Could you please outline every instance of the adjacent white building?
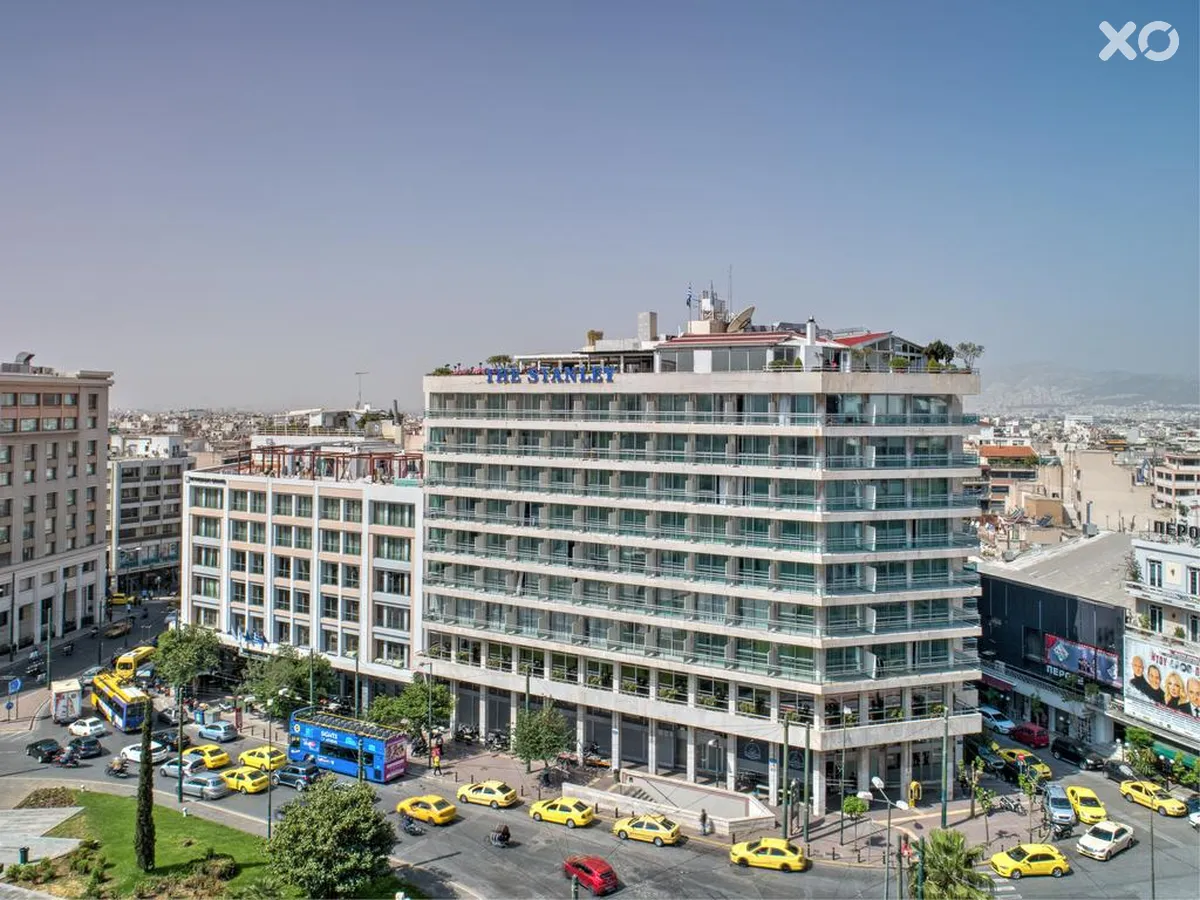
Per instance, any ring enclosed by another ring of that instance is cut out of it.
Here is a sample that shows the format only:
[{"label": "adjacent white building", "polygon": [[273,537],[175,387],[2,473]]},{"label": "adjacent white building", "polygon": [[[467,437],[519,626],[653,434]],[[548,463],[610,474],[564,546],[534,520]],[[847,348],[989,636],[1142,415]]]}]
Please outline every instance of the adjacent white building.
[{"label": "adjacent white building", "polygon": [[13,363],[0,363],[0,645],[23,647],[44,638],[49,621],[56,636],[90,624],[101,614],[105,591],[105,523],[108,396],[113,373],[94,371],[63,372],[32,364],[33,353],[21,353]]},{"label": "adjacent white building", "polygon": [[412,676],[414,630],[419,627],[420,533],[422,517],[421,459],[391,444],[319,444],[255,448],[233,465],[190,471],[185,477],[183,583],[183,620],[217,630],[223,642],[248,654],[274,652],[283,644],[324,654],[351,686],[358,672],[364,706],[375,690],[393,691]]},{"label": "adjacent white building", "polygon": [[978,392],[977,374],[925,364],[920,346],[888,332],[822,331],[815,323],[753,327],[746,316],[730,318],[711,299],[681,337],[659,340],[654,314],[642,314],[638,339],[596,342],[578,351],[519,356],[509,365],[426,377],[426,509],[424,646],[435,675],[450,682],[457,695],[456,718],[484,729],[510,726],[526,690],[560,706],[582,744],[595,743],[614,765],[738,785],[754,782],[776,797],[785,717],[791,716],[789,769],[803,779],[805,725],[810,726],[813,803],[818,812],[879,774],[894,791],[915,777],[933,787],[941,780],[944,725],[954,754],[959,736],[979,731],[976,694],[979,579],[966,563],[979,544],[960,524],[979,508],[962,490],[963,479],[980,476],[979,458],[963,453],[963,438],[978,432],[978,417],[963,414],[963,397]]},{"label": "adjacent white building", "polygon": [[179,586],[184,475],[196,466],[196,459],[187,455],[183,438],[178,435],[114,436],[110,438],[108,469],[108,562],[111,590],[115,592],[137,592],[143,589],[174,594]]}]

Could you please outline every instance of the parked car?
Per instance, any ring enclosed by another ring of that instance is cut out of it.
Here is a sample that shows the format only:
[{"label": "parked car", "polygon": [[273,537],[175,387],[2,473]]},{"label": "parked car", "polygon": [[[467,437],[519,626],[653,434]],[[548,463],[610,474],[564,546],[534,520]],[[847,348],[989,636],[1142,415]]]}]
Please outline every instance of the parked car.
[{"label": "parked car", "polygon": [[1058,784],[1047,784],[1042,796],[1043,808],[1047,817],[1052,824],[1070,826],[1077,824],[1077,817],[1073,806],[1064,788]]},{"label": "parked car", "polygon": [[201,739],[222,743],[235,740],[238,736],[237,730],[230,722],[218,721],[199,726],[198,734]]},{"label": "parked car", "polygon": [[982,760],[986,772],[999,773],[1003,771],[1005,762],[998,752],[992,749],[990,740],[981,735],[968,735],[964,740],[964,756],[967,762],[971,763],[977,758]]},{"label": "parked car", "polygon": [[[190,755],[183,757],[182,764],[183,774],[185,779],[208,771],[203,757]],[[160,774],[165,777],[174,778],[179,778],[180,762],[179,758],[171,758],[161,765]]]},{"label": "parked car", "polygon": [[631,840],[650,842],[659,847],[669,844],[674,845],[680,841],[680,826],[663,815],[643,814],[615,820],[610,831],[622,840]]},{"label": "parked car", "polygon": [[[140,742],[125,746],[120,752],[120,756],[133,764],[140,764],[142,756],[142,746]],[[151,741],[150,756],[152,764],[156,765],[167,759],[170,753],[166,747],[159,743]]]},{"label": "parked car", "polygon": [[1103,770],[1107,779],[1118,783],[1130,780],[1136,780],[1138,776],[1130,764],[1117,760],[1110,760],[1105,763]]},{"label": "parked car", "polygon": [[1072,738],[1060,736],[1054,738],[1050,745],[1052,758],[1066,761],[1085,769],[1096,770],[1104,768],[1105,760],[1103,756],[1081,742]]},{"label": "parked car", "polygon": [[589,856],[573,856],[566,859],[563,865],[564,876],[568,878],[577,877],[580,885],[586,888],[596,897],[616,890],[619,886],[619,880],[615,871],[609,863],[600,857],[588,855]]},{"label": "parked car", "polygon": [[321,775],[321,771],[314,763],[289,763],[273,773],[271,779],[273,784],[290,787],[298,791],[304,791],[316,781]]},{"label": "parked car", "polygon": [[[178,719],[179,712],[177,706],[169,706],[158,711],[157,716],[160,721],[171,726],[176,726],[179,724]],[[182,716],[184,724],[190,723],[191,719],[185,709]]]},{"label": "parked car", "polygon": [[95,676],[106,670],[101,666],[92,666],[79,675],[80,686],[85,690],[91,689]]},{"label": "parked car", "polygon": [[39,740],[31,743],[26,746],[26,755],[31,757],[40,763],[47,763],[54,759],[64,749],[57,740],[47,738]]},{"label": "parked car", "polygon": [[75,755],[81,759],[85,759],[96,758],[105,755],[106,752],[99,739],[95,737],[76,737],[69,742],[67,746],[74,751]]},{"label": "parked car", "polygon": [[107,731],[106,723],[102,719],[94,717],[78,719],[70,724],[66,730],[73,736],[86,737],[96,737],[104,735]]},{"label": "parked car", "polygon": [[1185,800],[1185,805],[1189,816],[1187,816],[1189,823],[1193,828],[1200,829],[1200,795],[1194,794]]},{"label": "parked car", "polygon": [[1135,839],[1132,828],[1124,824],[1106,820],[1090,827],[1077,843],[1076,850],[1080,854],[1099,860],[1106,861],[1114,855],[1131,846]]},{"label": "parked car", "polygon": [[1183,817],[1188,815],[1186,804],[1171,795],[1157,784],[1147,781],[1125,781],[1120,786],[1120,792],[1126,801],[1135,803],[1156,811],[1160,815],[1164,816]]},{"label": "parked car", "polygon": [[178,752],[181,748],[186,749],[191,746],[191,741],[187,734],[182,734],[182,740],[180,741],[177,729],[165,729],[152,733],[152,740],[161,744],[173,752]]},{"label": "parked car", "polygon": [[1013,740],[1034,749],[1048,747],[1050,743],[1049,732],[1043,727],[1030,722],[1026,722],[1019,725],[1009,733],[1009,737]]},{"label": "parked car", "polygon": [[979,708],[980,715],[984,726],[1000,734],[1009,734],[1016,726],[1014,722],[996,708],[984,705]]},{"label": "parked car", "polygon": [[184,778],[183,783],[183,794],[203,800],[215,800],[227,796],[233,792],[220,773],[203,771]]}]

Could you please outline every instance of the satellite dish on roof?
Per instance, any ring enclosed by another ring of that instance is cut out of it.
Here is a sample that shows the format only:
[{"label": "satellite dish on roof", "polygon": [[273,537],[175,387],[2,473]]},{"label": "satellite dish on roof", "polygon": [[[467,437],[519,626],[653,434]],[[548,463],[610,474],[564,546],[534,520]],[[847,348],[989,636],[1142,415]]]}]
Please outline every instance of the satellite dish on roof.
[{"label": "satellite dish on roof", "polygon": [[740,312],[731,319],[726,329],[727,333],[741,332],[748,326],[755,311],[755,307],[751,306]]}]

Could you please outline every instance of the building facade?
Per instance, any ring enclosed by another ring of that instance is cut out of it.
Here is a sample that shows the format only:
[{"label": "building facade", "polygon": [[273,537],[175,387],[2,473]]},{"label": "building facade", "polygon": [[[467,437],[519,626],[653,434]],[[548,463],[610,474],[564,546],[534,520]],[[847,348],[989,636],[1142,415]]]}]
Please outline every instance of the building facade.
[{"label": "building facade", "polygon": [[108,398],[112,373],[96,371],[62,372],[32,364],[32,354],[22,353],[15,362],[0,365],[0,646],[23,647],[44,638],[49,626],[57,637],[95,621],[103,612],[105,577],[105,525]]},{"label": "building facade", "polygon": [[186,455],[182,438],[176,434],[134,437],[112,437],[108,465],[108,558],[110,589],[115,592],[138,592],[143,590],[176,594],[179,585],[184,475],[195,467],[195,459]]},{"label": "building facade", "polygon": [[1169,450],[1164,452],[1162,458],[1156,461],[1153,468],[1154,503],[1156,507],[1178,510],[1184,516],[1194,507],[1200,504],[1200,451]]},{"label": "building facade", "polygon": [[306,653],[310,647],[327,657],[348,686],[359,680],[363,706],[377,690],[394,691],[401,682],[411,680],[414,661],[412,634],[419,621],[420,533],[422,514],[419,456],[406,455],[393,445],[273,447],[252,450],[233,465],[189,472],[185,477],[183,586],[183,620],[216,630],[224,643],[247,654],[270,653],[287,644]]},{"label": "building facade", "polygon": [[1123,573],[1131,542],[1128,534],[1102,533],[1022,554],[1010,562],[981,562],[982,595],[979,605],[983,629],[980,645],[983,668],[980,696],[1018,722],[1033,721],[1058,734],[1076,737],[1090,743],[1106,744],[1116,737],[1116,724],[1109,715],[1110,701],[1122,693],[1121,658],[1129,600],[1124,593]]},{"label": "building facade", "polygon": [[1133,542],[1133,561],[1128,588],[1134,607],[1125,631],[1125,686],[1122,713],[1132,723],[1150,729],[1164,746],[1200,754],[1200,547],[1195,532],[1183,529],[1183,535],[1140,538]]},{"label": "building facade", "polygon": [[785,718],[789,718],[789,774],[803,779],[805,733],[812,753],[811,787],[816,810],[880,776],[894,789],[914,778],[936,785],[941,777],[944,727],[952,740],[980,729],[975,694],[978,578],[965,564],[979,542],[960,527],[979,505],[961,492],[962,479],[979,474],[978,459],[961,452],[978,419],[962,414],[962,396],[979,391],[976,374],[925,370],[918,347],[888,334],[833,334],[810,323],[724,334],[727,323],[709,316],[681,338],[602,342],[574,353],[518,358],[511,367],[426,377],[426,523],[424,635],[435,676],[449,681],[457,695],[456,719],[485,729],[510,727],[525,693],[560,706],[582,746],[594,743],[614,764],[778,793]]}]

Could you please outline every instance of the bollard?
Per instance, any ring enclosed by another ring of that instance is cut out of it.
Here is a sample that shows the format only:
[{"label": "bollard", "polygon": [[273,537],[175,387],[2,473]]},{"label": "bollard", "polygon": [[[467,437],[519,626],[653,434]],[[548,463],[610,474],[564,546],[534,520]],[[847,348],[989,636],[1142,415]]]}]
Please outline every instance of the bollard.
[{"label": "bollard", "polygon": [[620,818],[619,808],[615,806],[614,807],[614,811],[613,816],[616,820],[616,818]]},{"label": "bollard", "polygon": [[458,773],[457,768],[453,773],[454,777],[454,781],[456,785],[457,784],[459,779],[458,778]]},{"label": "bollard", "polygon": [[525,795],[525,787],[524,783],[520,783],[519,788],[520,796],[524,797]]},{"label": "bollard", "polygon": [[537,797],[539,801],[542,799],[542,789],[540,785],[537,788]]}]

